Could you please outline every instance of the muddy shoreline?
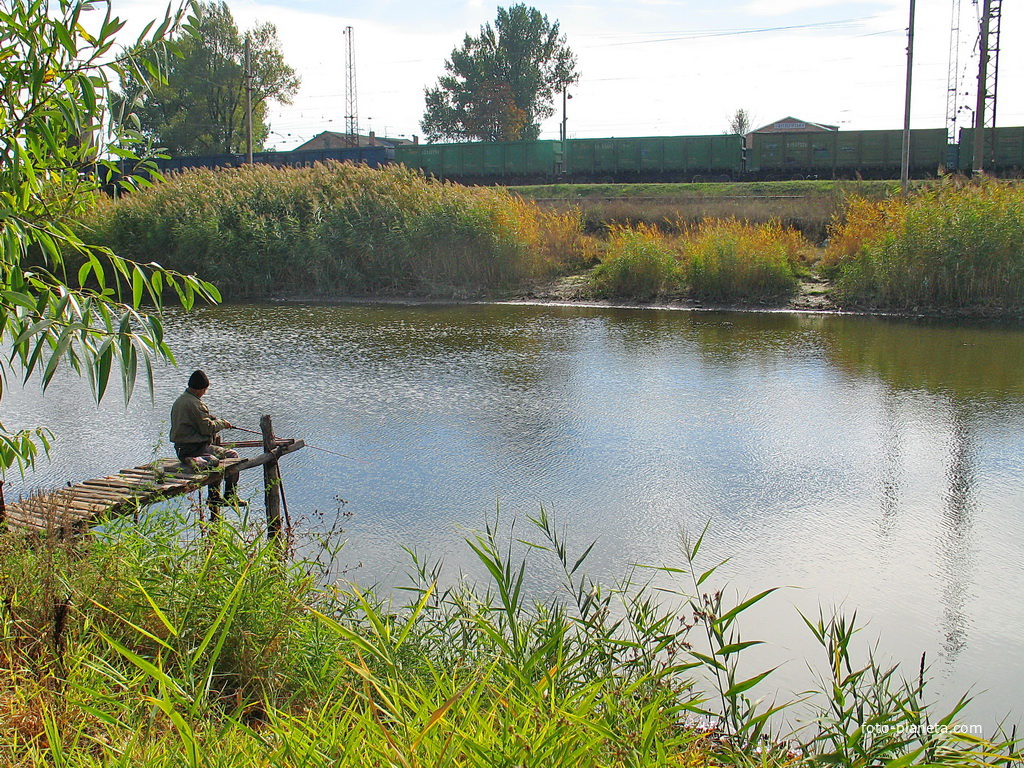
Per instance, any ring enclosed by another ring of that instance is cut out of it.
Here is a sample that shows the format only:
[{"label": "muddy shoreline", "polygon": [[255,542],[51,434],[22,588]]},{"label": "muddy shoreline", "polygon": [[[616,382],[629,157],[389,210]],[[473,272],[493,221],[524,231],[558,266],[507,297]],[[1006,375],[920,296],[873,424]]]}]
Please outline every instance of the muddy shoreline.
[{"label": "muddy shoreline", "polygon": [[794,295],[782,302],[767,301],[729,304],[721,304],[696,301],[684,295],[660,297],[650,302],[605,300],[594,296],[586,274],[578,274],[560,278],[552,282],[533,286],[517,295],[500,301],[519,303],[670,309],[702,311],[750,311],[841,314],[950,320],[1024,322],[1024,308],[1008,309],[985,307],[931,308],[921,307],[898,309],[887,307],[842,305],[832,298],[833,286],[831,282],[816,276],[802,279]]},{"label": "muddy shoreline", "polygon": [[[757,302],[724,304],[696,301],[684,295],[666,295],[650,301],[604,299],[594,295],[587,274],[575,274],[501,294],[440,293],[428,296],[364,294],[327,295],[307,294],[270,296],[271,303],[299,303],[409,305],[497,304],[597,307],[694,311],[780,312],[834,314],[975,321],[1024,322],[1024,309],[1006,310],[985,307],[945,308],[941,309],[921,308],[897,309],[882,307],[839,305],[831,297],[832,283],[817,277],[802,280],[795,294],[783,302]],[[245,303],[244,298],[229,303]]]}]

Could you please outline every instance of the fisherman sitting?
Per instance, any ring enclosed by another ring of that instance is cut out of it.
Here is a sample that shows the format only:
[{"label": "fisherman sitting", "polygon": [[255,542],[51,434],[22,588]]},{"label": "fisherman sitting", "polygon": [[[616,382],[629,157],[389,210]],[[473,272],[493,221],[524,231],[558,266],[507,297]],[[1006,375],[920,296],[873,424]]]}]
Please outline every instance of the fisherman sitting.
[{"label": "fisherman sitting", "polygon": [[[170,439],[174,445],[177,458],[184,464],[198,470],[217,468],[223,459],[240,457],[237,452],[219,445],[218,432],[233,428],[230,422],[213,416],[202,399],[210,384],[208,377],[202,370],[196,370],[190,376],[187,389],[176,399],[171,409]],[[227,472],[224,477],[224,498],[220,493],[219,482],[209,485],[208,502],[213,509],[221,505],[226,497],[231,504],[245,506],[246,502],[238,498],[236,493],[238,472]]]}]

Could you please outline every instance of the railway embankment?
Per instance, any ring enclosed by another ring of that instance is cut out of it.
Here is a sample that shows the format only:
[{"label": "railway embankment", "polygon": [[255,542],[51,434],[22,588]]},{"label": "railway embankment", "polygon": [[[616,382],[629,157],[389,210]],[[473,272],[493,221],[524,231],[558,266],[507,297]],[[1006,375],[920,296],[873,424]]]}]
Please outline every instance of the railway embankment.
[{"label": "railway embankment", "polygon": [[[563,184],[510,187],[509,189],[547,209],[559,211],[578,210],[585,231],[599,235],[612,226],[644,223],[668,230],[710,219],[735,219],[757,223],[775,220],[798,230],[814,243],[820,244],[827,240],[828,225],[842,213],[849,199],[856,196],[878,201],[899,192],[898,181],[796,180],[769,182],[715,182],[684,184]],[[915,189],[926,188],[929,182],[914,181]]]}]

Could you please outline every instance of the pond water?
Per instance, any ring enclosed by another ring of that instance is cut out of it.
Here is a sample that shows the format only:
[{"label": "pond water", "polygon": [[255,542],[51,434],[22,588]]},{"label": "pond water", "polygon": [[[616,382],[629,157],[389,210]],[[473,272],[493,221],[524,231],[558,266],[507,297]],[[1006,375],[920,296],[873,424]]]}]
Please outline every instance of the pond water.
[{"label": "pond water", "polygon": [[[332,518],[342,511],[346,542],[339,561],[360,584],[401,585],[410,562],[403,545],[444,563],[449,578],[485,576],[462,539],[495,519],[516,538],[537,538],[526,519],[545,508],[577,551],[597,541],[586,568],[610,584],[636,564],[681,566],[679,532],[707,530],[704,564],[730,557],[711,583],[741,596],[784,585],[750,616],[744,635],[771,641],[754,661],[783,662],[773,685],[797,691],[806,683],[813,643],[797,612],[857,611],[865,648],[877,641],[881,658],[905,663],[912,676],[924,651],[939,695],[948,699],[970,688],[977,698],[964,720],[991,732],[1000,721],[1020,722],[1024,669],[1024,331],[1020,327],[833,315],[705,312],[545,306],[235,305],[170,316],[167,331],[181,368],[158,367],[153,402],[143,391],[125,408],[116,391],[98,408],[74,376],[58,377],[43,397],[34,386],[6,390],[0,418],[8,428],[46,424],[59,436],[51,460],[26,479],[8,478],[7,495],[77,481],[172,453],[166,442],[169,406],[193,368],[204,368],[213,382],[206,399],[214,413],[256,430],[261,413],[273,414],[276,432],[358,460],[307,449],[285,458],[282,467],[292,518]],[[532,551],[529,582],[534,594],[545,595],[559,578],[553,562]],[[261,472],[243,476],[243,489],[261,504]],[[641,571],[666,588],[669,578]]]}]

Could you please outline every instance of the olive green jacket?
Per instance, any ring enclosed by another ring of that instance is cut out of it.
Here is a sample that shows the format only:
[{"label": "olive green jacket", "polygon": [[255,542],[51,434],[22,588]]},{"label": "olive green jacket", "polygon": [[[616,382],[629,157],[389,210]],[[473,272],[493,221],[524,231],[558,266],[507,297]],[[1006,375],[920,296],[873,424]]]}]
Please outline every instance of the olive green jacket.
[{"label": "olive green jacket", "polygon": [[217,433],[227,427],[229,423],[225,420],[216,418],[211,415],[205,403],[191,392],[187,390],[178,397],[171,408],[171,419],[170,440],[175,444],[192,444],[212,442]]}]

